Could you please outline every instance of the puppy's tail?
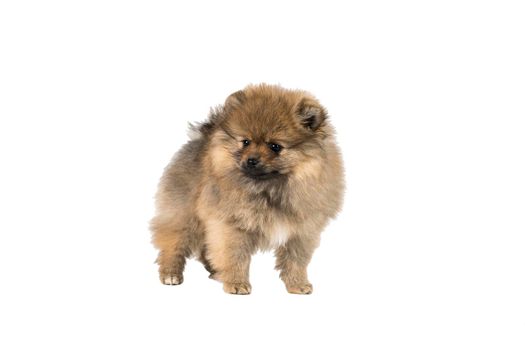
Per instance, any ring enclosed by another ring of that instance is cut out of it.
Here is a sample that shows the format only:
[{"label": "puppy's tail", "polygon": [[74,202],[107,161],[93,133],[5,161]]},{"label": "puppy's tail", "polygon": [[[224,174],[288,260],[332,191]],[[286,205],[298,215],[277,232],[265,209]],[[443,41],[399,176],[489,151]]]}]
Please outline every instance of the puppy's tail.
[{"label": "puppy's tail", "polygon": [[224,117],[223,108],[221,106],[211,109],[207,120],[204,122],[188,123],[188,135],[191,140],[198,140],[204,137],[208,137],[213,131]]},{"label": "puppy's tail", "polygon": [[192,123],[188,122],[188,127],[187,134],[191,141],[192,140],[198,140],[203,138],[204,136],[202,129],[203,123]]}]

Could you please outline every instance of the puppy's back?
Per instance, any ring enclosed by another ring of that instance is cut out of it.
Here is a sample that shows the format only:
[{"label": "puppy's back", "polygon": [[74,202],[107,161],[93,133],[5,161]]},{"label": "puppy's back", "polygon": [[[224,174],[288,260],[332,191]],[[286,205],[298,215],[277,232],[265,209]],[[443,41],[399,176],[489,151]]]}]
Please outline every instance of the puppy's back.
[{"label": "puppy's back", "polygon": [[201,164],[206,142],[202,137],[188,142],[175,154],[170,162],[166,167],[160,181],[157,194],[157,206],[159,210],[174,208],[179,209],[188,205],[194,197],[196,189],[201,180],[202,173]]}]

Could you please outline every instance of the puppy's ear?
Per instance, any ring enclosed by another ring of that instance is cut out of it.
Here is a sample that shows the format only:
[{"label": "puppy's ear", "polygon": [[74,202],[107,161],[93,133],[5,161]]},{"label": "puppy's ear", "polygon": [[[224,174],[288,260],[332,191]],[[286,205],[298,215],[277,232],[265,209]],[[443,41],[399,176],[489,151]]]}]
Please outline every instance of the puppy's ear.
[{"label": "puppy's ear", "polygon": [[228,96],[228,97],[225,102],[225,107],[232,108],[238,107],[239,106],[243,104],[246,100],[246,95],[244,91],[240,90]]},{"label": "puppy's ear", "polygon": [[301,123],[304,127],[310,130],[315,131],[320,127],[327,117],[326,111],[324,109],[318,102],[310,98],[303,98],[298,105],[297,110],[298,115]]}]

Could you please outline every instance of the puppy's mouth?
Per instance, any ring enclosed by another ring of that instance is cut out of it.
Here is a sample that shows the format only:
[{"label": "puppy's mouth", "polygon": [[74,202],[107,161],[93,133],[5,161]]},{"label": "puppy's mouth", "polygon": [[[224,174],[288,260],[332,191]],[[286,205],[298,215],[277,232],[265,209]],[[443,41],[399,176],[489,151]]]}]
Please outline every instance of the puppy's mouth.
[{"label": "puppy's mouth", "polygon": [[263,181],[264,180],[269,180],[277,178],[281,176],[280,172],[276,170],[267,172],[268,171],[242,169],[244,170],[243,171],[244,175],[251,179]]}]

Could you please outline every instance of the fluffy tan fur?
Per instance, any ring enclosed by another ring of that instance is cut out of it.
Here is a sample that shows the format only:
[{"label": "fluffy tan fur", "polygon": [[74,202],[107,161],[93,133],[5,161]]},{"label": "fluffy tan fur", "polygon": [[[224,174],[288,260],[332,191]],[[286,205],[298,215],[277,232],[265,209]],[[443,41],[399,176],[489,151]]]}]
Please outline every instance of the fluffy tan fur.
[{"label": "fluffy tan fur", "polygon": [[154,246],[159,249],[158,259],[160,279],[165,284],[173,285],[182,283],[184,266],[187,258],[194,256],[202,262],[212,277],[222,282],[226,292],[236,294],[248,294],[252,291],[249,279],[250,257],[258,250],[275,250],[277,267],[289,293],[310,294],[313,290],[307,276],[307,267],[320,240],[320,235],[330,218],[334,218],[341,207],[344,189],[342,161],[326,111],[312,95],[304,91],[286,89],[265,84],[249,86],[229,96],[224,105],[213,110],[207,122],[195,128],[197,136],[180,150],[166,168],[159,185],[157,196],[157,213],[151,222]]}]

